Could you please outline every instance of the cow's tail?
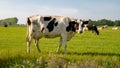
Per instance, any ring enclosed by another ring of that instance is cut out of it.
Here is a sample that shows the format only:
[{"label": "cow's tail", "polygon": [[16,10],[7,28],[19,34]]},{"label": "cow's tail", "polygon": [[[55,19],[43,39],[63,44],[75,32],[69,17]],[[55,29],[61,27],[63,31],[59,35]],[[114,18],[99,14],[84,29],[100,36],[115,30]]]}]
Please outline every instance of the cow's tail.
[{"label": "cow's tail", "polygon": [[29,41],[29,27],[31,24],[31,22],[29,18],[27,18],[27,30],[26,34],[27,32],[26,37],[26,41]]}]

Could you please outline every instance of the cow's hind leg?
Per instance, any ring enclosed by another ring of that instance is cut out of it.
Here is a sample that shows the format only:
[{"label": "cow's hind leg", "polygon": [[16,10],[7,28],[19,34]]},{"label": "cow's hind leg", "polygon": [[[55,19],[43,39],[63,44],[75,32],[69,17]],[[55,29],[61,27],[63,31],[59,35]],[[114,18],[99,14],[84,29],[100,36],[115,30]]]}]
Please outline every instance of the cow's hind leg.
[{"label": "cow's hind leg", "polygon": [[59,46],[58,44],[57,52],[59,52],[62,45],[62,38],[60,36]]},{"label": "cow's hind leg", "polygon": [[27,37],[26,39],[27,43],[27,53],[30,53],[30,46],[32,39],[31,37]]},{"label": "cow's hind leg", "polygon": [[40,52],[42,51],[40,50],[38,42],[39,42],[39,39],[35,39],[34,42],[35,40],[35,45],[39,53]]}]

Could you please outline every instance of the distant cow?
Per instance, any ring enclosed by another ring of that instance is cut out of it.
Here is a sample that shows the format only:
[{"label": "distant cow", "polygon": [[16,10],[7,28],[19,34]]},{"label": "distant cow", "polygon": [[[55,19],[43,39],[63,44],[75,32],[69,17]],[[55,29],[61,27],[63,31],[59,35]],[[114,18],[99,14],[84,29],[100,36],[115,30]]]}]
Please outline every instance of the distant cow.
[{"label": "distant cow", "polygon": [[108,28],[108,25],[104,25],[103,28]]},{"label": "distant cow", "polygon": [[31,16],[27,18],[27,28],[28,26],[26,41],[27,39],[27,51],[29,54],[30,50],[30,44],[33,38],[35,41],[35,45],[37,48],[40,53],[40,51],[38,43],[39,39],[43,37],[47,38],[51,38],[60,37],[59,46],[58,44],[57,52],[59,52],[61,46],[64,45],[64,52],[66,52],[67,45],[67,41],[68,41],[73,37],[76,32],[81,33],[82,33],[82,23],[84,23],[80,20],[74,21],[76,20],[72,20],[68,17],[62,16],[47,16],[33,15],[35,16]]},{"label": "distant cow", "polygon": [[8,27],[8,24],[6,23],[4,23],[4,27]]},{"label": "distant cow", "polygon": [[90,30],[93,32],[95,32],[98,36],[99,34],[99,32],[96,25],[89,25],[89,21],[84,21],[82,27],[83,25],[83,31]]},{"label": "distant cow", "polygon": [[98,30],[102,30],[109,27],[107,26],[109,25],[105,25],[100,27],[99,26]]},{"label": "distant cow", "polygon": [[118,27],[113,27],[112,30],[118,30]]},{"label": "distant cow", "polygon": [[103,27],[99,27],[98,30],[103,30],[105,28]]}]

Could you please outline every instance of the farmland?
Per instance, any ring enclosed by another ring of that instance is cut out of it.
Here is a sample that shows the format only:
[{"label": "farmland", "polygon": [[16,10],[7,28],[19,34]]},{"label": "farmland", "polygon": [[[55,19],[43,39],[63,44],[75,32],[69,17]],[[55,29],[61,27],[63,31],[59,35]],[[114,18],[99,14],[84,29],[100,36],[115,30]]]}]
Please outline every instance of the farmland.
[{"label": "farmland", "polygon": [[27,54],[26,51],[26,27],[10,27],[4,28],[6,27],[0,27],[0,68],[22,68],[26,67],[29,68],[29,67],[34,68],[44,68],[48,67],[53,68],[59,67],[57,68],[67,68],[65,67],[72,68],[120,68],[120,29],[116,30],[112,30],[112,27],[107,28],[103,30],[100,30],[100,35],[96,35],[93,33],[88,31],[82,34],[76,34],[68,43],[67,49],[67,53],[65,55],[63,52],[63,45],[60,51],[60,53],[56,53],[57,46],[59,41],[59,38],[49,39],[43,38],[39,40],[39,43],[41,50],[40,54],[35,47],[34,44],[34,42],[32,42],[31,46],[31,50],[30,54]]}]

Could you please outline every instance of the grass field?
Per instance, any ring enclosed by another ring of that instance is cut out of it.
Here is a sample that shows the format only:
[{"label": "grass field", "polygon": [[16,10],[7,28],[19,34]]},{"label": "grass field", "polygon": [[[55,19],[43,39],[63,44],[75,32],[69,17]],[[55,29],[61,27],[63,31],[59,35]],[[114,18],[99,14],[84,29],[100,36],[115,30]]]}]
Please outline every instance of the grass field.
[{"label": "grass field", "polygon": [[63,52],[63,45],[60,51],[60,53],[56,53],[57,46],[58,44],[59,38],[49,39],[44,38],[40,39],[39,44],[42,52],[40,53],[38,53],[38,52],[34,45],[34,42],[32,42],[31,47],[31,53],[29,54],[26,53],[26,38],[25,40],[26,34],[26,27],[10,27],[4,28],[6,27],[0,27],[0,68],[120,68],[120,29],[116,30],[112,30],[112,27],[110,27],[100,31],[100,35],[96,35],[93,33],[88,31],[82,34],[76,34],[68,43],[67,49],[67,53],[65,55]]}]

